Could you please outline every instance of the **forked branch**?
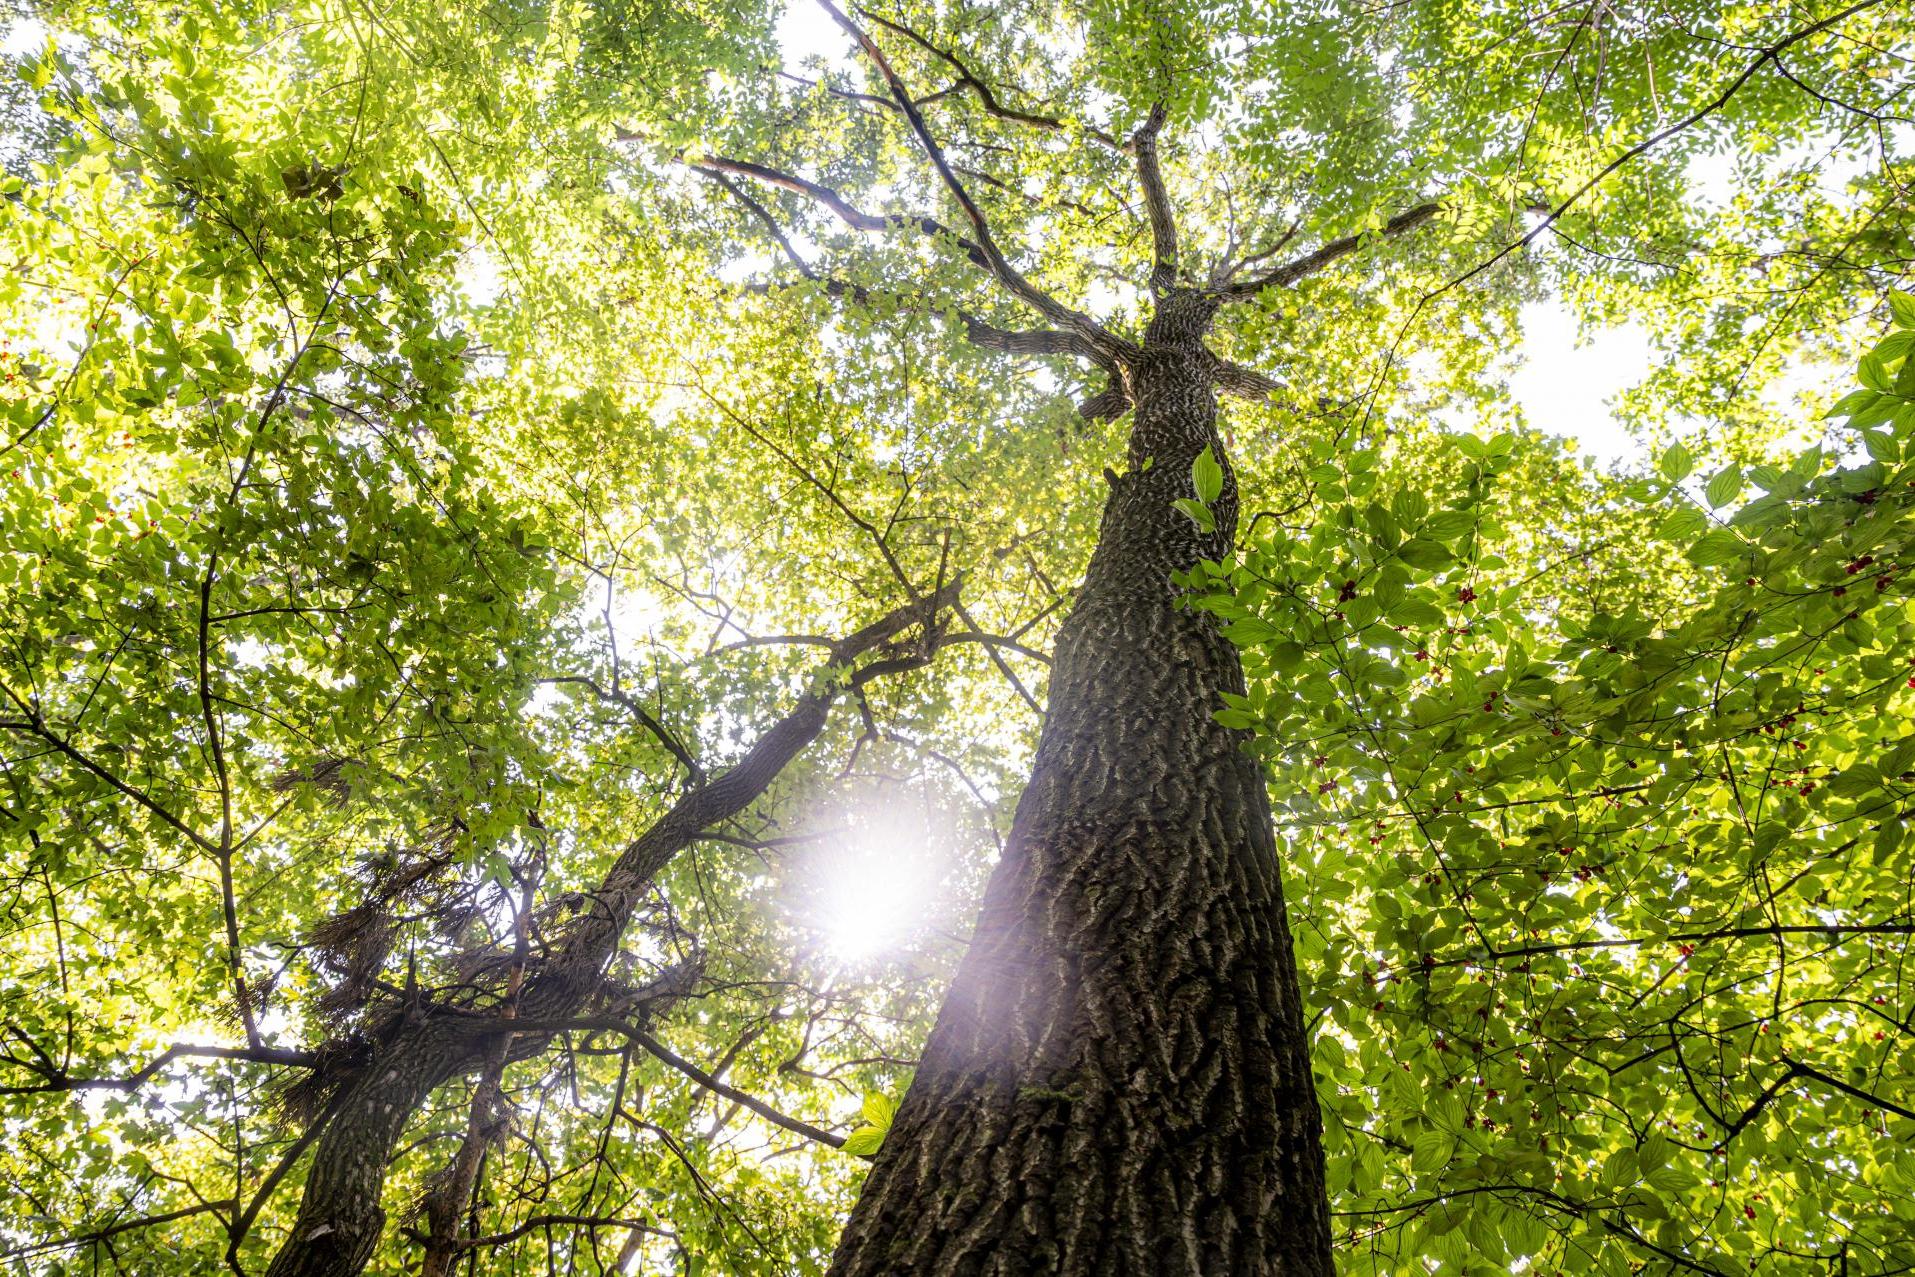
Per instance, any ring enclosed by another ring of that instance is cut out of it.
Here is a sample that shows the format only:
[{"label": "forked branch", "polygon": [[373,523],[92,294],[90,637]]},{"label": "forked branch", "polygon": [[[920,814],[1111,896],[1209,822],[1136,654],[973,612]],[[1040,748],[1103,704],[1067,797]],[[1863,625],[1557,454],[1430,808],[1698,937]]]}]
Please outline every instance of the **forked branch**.
[{"label": "forked branch", "polygon": [[[867,306],[880,296],[901,309],[928,314],[928,309],[894,293],[878,294],[862,286],[822,276],[796,249],[787,233],[770,211],[727,173],[750,171],[754,177],[777,171],[727,161],[728,169],[694,162],[693,168],[724,189],[763,225],[786,258],[806,281],[824,285],[830,293]],[[1109,370],[1116,366],[1109,355],[1078,333],[1059,330],[1024,331],[999,328],[960,308],[953,313],[962,321],[968,341],[983,349],[1016,356],[1071,355],[1092,361]],[[836,198],[835,191],[778,173],[780,180],[772,183],[788,189],[805,188],[805,193],[820,192]],[[926,233],[949,232],[931,219],[916,219]],[[882,225],[888,219],[870,218],[847,205],[843,207],[861,219]],[[960,238],[958,242],[966,246],[974,262],[982,263],[975,246]],[[891,218],[891,224],[908,224],[913,219]]]},{"label": "forked branch", "polygon": [[974,264],[990,270],[990,262],[980,247],[931,216],[877,215],[864,212],[847,201],[833,188],[766,166],[719,156],[701,155],[685,161],[695,171],[714,178],[729,174],[751,178],[762,183],[805,196],[823,206],[852,228],[867,232],[880,232],[894,227],[915,230],[931,238],[950,237]]},{"label": "forked branch", "polygon": [[1123,144],[1114,136],[1093,126],[1074,125],[1058,117],[1023,111],[1004,105],[986,81],[977,76],[966,63],[953,52],[935,44],[913,28],[859,5],[857,9],[863,17],[906,39],[956,71],[959,77],[955,87],[970,90],[986,113],[992,117],[1046,131],[1062,133],[1078,132],[1114,150],[1124,150]]},{"label": "forked branch", "polygon": [[1117,363],[1132,351],[1130,344],[1114,336],[1087,315],[1063,305],[1030,282],[1010,263],[994,240],[988,219],[952,168],[904,83],[875,41],[831,0],[817,0],[821,7],[851,36],[879,72],[941,180],[968,220],[990,272],[1009,293],[1033,308],[1054,324],[1077,334]]}]

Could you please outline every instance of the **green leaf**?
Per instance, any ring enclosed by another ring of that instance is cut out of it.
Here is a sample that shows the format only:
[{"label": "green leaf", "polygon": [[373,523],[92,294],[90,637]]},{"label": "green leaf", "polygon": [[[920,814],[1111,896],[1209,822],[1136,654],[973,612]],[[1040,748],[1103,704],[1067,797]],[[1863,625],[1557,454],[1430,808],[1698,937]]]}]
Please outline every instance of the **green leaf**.
[{"label": "green leaf", "polygon": [[1192,477],[1197,500],[1207,505],[1215,502],[1222,493],[1224,476],[1223,468],[1213,454],[1211,447],[1207,444],[1192,463]]},{"label": "green leaf", "polygon": [[1396,556],[1409,566],[1427,571],[1434,571],[1447,566],[1455,560],[1453,554],[1438,542],[1418,537],[1405,542],[1396,549]]},{"label": "green leaf", "polygon": [[1875,460],[1891,464],[1899,461],[1901,453],[1900,443],[1892,434],[1879,431],[1866,430],[1861,432],[1861,438],[1868,455]]},{"label": "green leaf", "polygon": [[844,1153],[855,1156],[866,1157],[875,1155],[881,1148],[888,1132],[872,1126],[862,1126],[855,1129],[846,1136],[842,1149]]},{"label": "green leaf", "polygon": [[1893,322],[1899,327],[1905,329],[1915,329],[1915,296],[1899,291],[1891,290],[1888,296]]},{"label": "green leaf", "polygon": [[1231,622],[1223,627],[1223,635],[1239,646],[1248,647],[1274,640],[1281,636],[1281,631],[1267,621],[1257,617],[1246,617]]},{"label": "green leaf", "polygon": [[1690,546],[1686,553],[1691,562],[1703,567],[1722,566],[1737,562],[1745,556],[1747,547],[1740,536],[1729,528],[1719,528],[1710,532]]},{"label": "green leaf", "polygon": [[1693,457],[1683,444],[1677,442],[1667,448],[1658,461],[1658,473],[1670,483],[1679,483],[1688,477],[1693,471],[1695,462]]},{"label": "green leaf", "polygon": [[1214,515],[1208,506],[1192,498],[1178,498],[1172,502],[1173,507],[1187,516],[1206,534],[1216,532],[1216,525]]},{"label": "green leaf", "polygon": [[1426,1131],[1416,1136],[1412,1143],[1411,1169],[1418,1175],[1434,1174],[1447,1166],[1454,1150],[1454,1141],[1449,1135],[1438,1131]]},{"label": "green leaf", "polygon": [[889,1130],[897,1110],[897,1103],[887,1095],[873,1091],[864,1094],[861,1107],[861,1114],[866,1124],[882,1132]]},{"label": "green leaf", "polygon": [[1712,477],[1705,489],[1705,499],[1712,508],[1719,508],[1734,500],[1743,487],[1743,476],[1739,466],[1729,465]]},{"label": "green leaf", "polygon": [[1862,356],[1858,370],[1859,378],[1866,387],[1879,392],[1892,392],[1894,388],[1894,379],[1890,376],[1886,362],[1878,353],[1871,351]]},{"label": "green leaf", "polygon": [[1441,627],[1445,619],[1443,612],[1426,600],[1410,596],[1399,602],[1389,610],[1389,617],[1393,622],[1407,626],[1412,630],[1433,630]]},{"label": "green leaf", "polygon": [[1707,516],[1695,506],[1684,503],[1669,511],[1658,524],[1653,533],[1657,539],[1680,543],[1689,541],[1701,534],[1708,524]]}]

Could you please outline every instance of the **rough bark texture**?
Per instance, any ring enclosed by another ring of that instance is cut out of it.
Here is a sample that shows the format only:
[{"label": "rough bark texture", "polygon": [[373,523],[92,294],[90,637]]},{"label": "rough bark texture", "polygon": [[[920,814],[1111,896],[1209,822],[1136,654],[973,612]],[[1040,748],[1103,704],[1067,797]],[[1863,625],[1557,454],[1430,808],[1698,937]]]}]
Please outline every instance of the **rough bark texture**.
[{"label": "rough bark texture", "polygon": [[1215,535],[1205,536],[1171,502],[1191,495],[1190,464],[1206,444],[1223,458],[1215,427],[1218,363],[1202,345],[1214,304],[1189,292],[1164,297],[1143,348],[1125,371],[1136,414],[1128,474],[1114,481],[1083,590],[1055,645],[1048,718],[1007,849],[990,882],[974,940],[928,1043],[918,1074],[849,1222],[831,1271],[837,1277],[968,1274],[1330,1275],[1332,1270],[1316,1101],[1266,792],[1257,765],[1211,716],[1221,690],[1243,690],[1238,657],[1206,617],[1179,608],[1170,574],[1221,552],[1234,531],[1236,495],[1228,473]]},{"label": "rough bark texture", "polygon": [[[634,910],[660,870],[702,831],[745,810],[821,732],[840,685],[825,679],[764,733],[735,767],[687,792],[668,812],[623,850],[592,897],[592,907],[569,923],[555,954],[528,971],[517,996],[493,1005],[430,1002],[390,1016],[371,1048],[370,1059],[342,1080],[310,1168],[298,1214],[266,1277],[354,1277],[366,1268],[387,1220],[382,1201],[387,1164],[408,1121],[439,1085],[482,1068],[500,1038],[510,1036],[509,1059],[524,1059],[543,1051],[554,1036],[551,1031],[512,1031],[503,1025],[564,1023],[587,1007],[601,990],[601,974]],[[887,644],[912,625],[926,626],[926,638],[912,653],[881,655],[850,676],[853,689],[874,677],[923,664],[937,644],[936,616],[958,598],[955,582],[834,644],[832,660],[842,666]]]}]

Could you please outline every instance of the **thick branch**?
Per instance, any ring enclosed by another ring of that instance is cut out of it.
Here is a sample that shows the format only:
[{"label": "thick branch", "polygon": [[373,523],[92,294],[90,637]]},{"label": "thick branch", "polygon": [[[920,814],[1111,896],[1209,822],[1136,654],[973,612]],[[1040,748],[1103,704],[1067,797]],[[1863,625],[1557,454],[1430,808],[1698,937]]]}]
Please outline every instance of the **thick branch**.
[{"label": "thick branch", "polygon": [[1173,209],[1164,184],[1157,148],[1157,138],[1167,117],[1167,110],[1162,103],[1155,104],[1145,122],[1133,136],[1131,145],[1144,195],[1153,242],[1153,265],[1149,280],[1151,289],[1158,294],[1166,293],[1176,285],[1179,250]]},{"label": "thick branch", "polygon": [[1093,395],[1080,403],[1077,410],[1081,418],[1087,421],[1112,420],[1122,416],[1131,406],[1130,396],[1121,379],[1113,375],[1103,390]]},{"label": "thick branch", "polygon": [[1057,330],[1022,331],[1001,329],[988,324],[967,313],[960,312],[967,338],[973,345],[1000,353],[1016,355],[1043,355],[1066,354],[1088,359],[1108,369],[1114,366],[1105,353],[1077,333]]},{"label": "thick branch", "polygon": [[[510,1032],[512,1058],[524,1058],[545,1047],[551,1036],[528,1026],[572,1019],[604,990],[604,971],[635,908],[664,866],[707,829],[732,819],[760,797],[824,728],[830,707],[845,688],[927,660],[935,648],[940,613],[955,604],[961,582],[954,580],[832,644],[830,664],[819,670],[798,702],[767,729],[733,767],[686,792],[665,814],[625,847],[590,897],[590,907],[571,921],[521,988],[512,1020],[477,1026],[465,1006],[418,1006],[391,1019],[377,1048],[376,1064],[342,1077],[325,1135],[309,1170],[299,1213],[269,1271],[269,1277],[352,1277],[365,1268],[385,1224],[382,1197],[387,1164],[411,1115],[441,1084],[484,1063],[490,1046]],[[914,626],[926,626],[924,641],[907,646],[892,642]]]},{"label": "thick branch", "polygon": [[1796,1075],[1813,1080],[1849,1096],[1907,1119],[1915,1120],[1915,1111],[1887,1100],[1876,1094],[1862,1090],[1814,1067],[1784,1057],[1790,1068]]},{"label": "thick branch", "polygon": [[1219,360],[1216,371],[1216,385],[1219,393],[1254,402],[1262,401],[1283,387],[1282,383],[1266,375],[1238,364]]},{"label": "thick branch", "polygon": [[1429,202],[1418,206],[1389,220],[1380,231],[1362,233],[1333,241],[1302,257],[1293,260],[1252,278],[1223,286],[1216,291],[1228,300],[1252,297],[1267,287],[1288,287],[1318,272],[1376,238],[1392,238],[1416,229],[1431,221],[1443,207],[1439,203]]}]

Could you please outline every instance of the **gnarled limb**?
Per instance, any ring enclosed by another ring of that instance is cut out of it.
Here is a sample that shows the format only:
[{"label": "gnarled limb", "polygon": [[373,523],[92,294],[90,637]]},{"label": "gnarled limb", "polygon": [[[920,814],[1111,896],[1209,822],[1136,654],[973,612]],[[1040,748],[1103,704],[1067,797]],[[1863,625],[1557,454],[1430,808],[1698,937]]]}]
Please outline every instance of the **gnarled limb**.
[{"label": "gnarled limb", "polygon": [[1282,383],[1273,378],[1241,365],[1219,360],[1216,372],[1216,386],[1219,393],[1241,399],[1257,402],[1263,401],[1282,388]]},{"label": "gnarled limb", "polygon": [[1087,421],[1112,420],[1122,416],[1131,406],[1130,396],[1120,377],[1112,377],[1103,390],[1081,402],[1077,410],[1081,418]]},{"label": "gnarled limb", "polygon": [[1079,333],[1054,330],[1021,331],[1001,329],[986,323],[967,313],[960,312],[967,339],[974,345],[1001,353],[1017,355],[1041,355],[1068,354],[1087,359],[1107,369],[1114,366],[1105,353],[1087,341]]}]

